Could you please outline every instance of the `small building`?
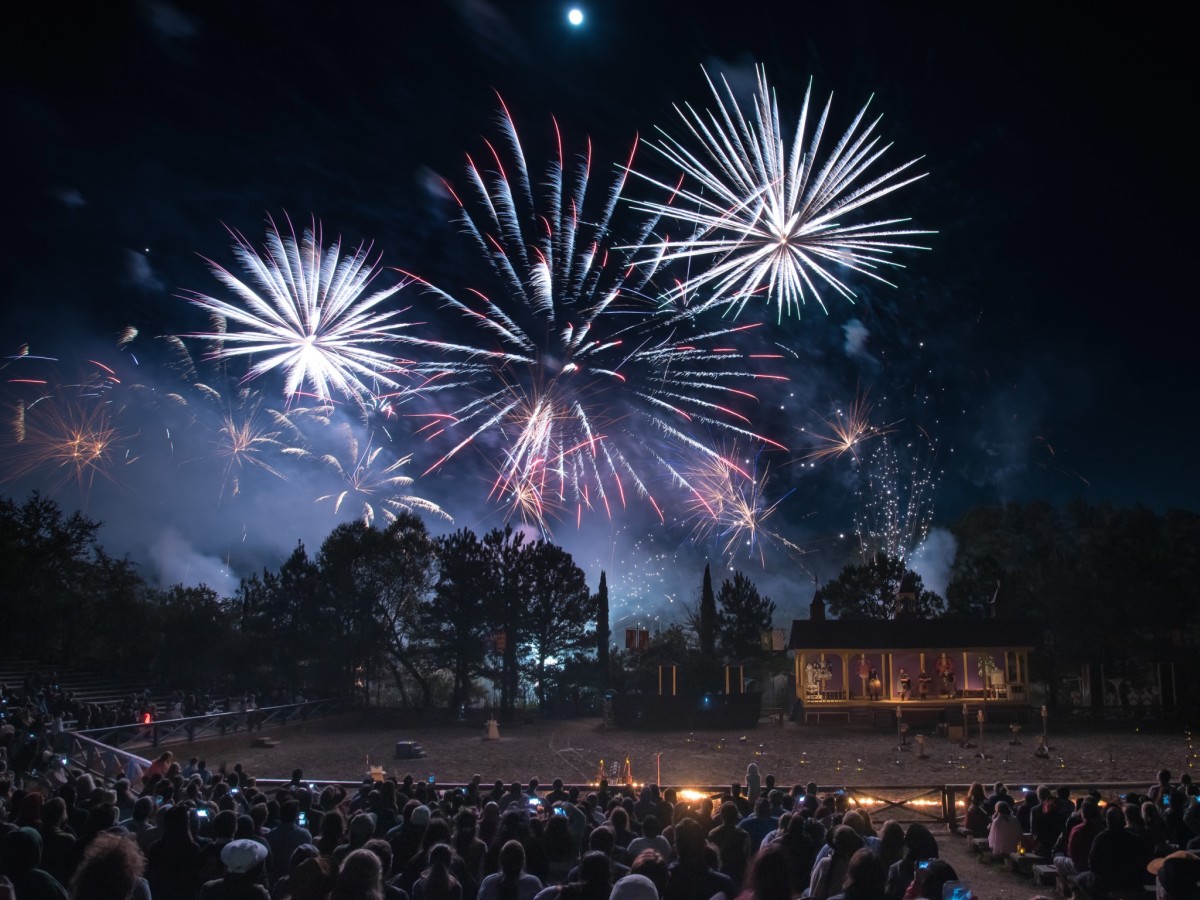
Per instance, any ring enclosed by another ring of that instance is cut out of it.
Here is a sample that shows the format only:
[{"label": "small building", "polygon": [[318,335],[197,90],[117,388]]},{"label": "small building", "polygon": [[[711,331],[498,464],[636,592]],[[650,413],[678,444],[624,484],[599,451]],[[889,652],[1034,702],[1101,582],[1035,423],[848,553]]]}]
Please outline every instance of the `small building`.
[{"label": "small building", "polygon": [[895,716],[899,708],[915,722],[926,718],[944,722],[955,714],[966,717],[965,704],[976,706],[985,703],[1001,719],[1020,721],[1028,714],[1032,701],[1029,695],[1029,656],[1039,632],[1033,623],[1016,620],[990,619],[968,620],[920,620],[909,617],[885,620],[834,620],[816,616],[793,621],[789,646],[795,655],[796,698],[799,722],[844,721],[874,721],[873,707]]}]

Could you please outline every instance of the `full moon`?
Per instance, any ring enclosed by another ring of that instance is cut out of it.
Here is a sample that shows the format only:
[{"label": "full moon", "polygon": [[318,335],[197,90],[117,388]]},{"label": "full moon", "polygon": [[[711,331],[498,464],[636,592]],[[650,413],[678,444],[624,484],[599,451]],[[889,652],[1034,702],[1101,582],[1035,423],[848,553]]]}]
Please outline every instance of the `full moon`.
[{"label": "full moon", "polygon": [[577,27],[583,23],[584,19],[584,14],[582,10],[578,8],[573,8],[569,10],[567,17],[570,24]]}]

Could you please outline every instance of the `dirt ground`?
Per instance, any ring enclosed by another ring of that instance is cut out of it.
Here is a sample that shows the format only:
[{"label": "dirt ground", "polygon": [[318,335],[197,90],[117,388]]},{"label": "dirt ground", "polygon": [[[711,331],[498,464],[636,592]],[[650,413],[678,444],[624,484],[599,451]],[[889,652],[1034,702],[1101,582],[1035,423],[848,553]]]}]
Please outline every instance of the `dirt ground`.
[{"label": "dirt ground", "polygon": [[[256,735],[241,734],[172,747],[179,756],[201,755],[212,767],[239,762],[256,776],[288,778],[293,768],[302,768],[306,781],[361,780],[370,765],[382,765],[388,774],[436,777],[443,784],[466,781],[477,772],[487,781],[540,779],[546,785],[559,776],[569,783],[593,783],[602,765],[610,776],[628,760],[634,781],[681,786],[720,786],[743,780],[747,763],[757,763],[762,774],[773,773],[780,785],[815,781],[823,787],[884,788],[867,792],[877,801],[905,799],[922,793],[902,787],[1004,781],[1011,786],[1121,784],[1106,793],[1150,787],[1160,767],[1178,774],[1200,768],[1200,760],[1185,733],[1147,733],[1135,730],[1050,735],[1051,759],[1035,759],[1033,735],[1021,735],[1022,744],[1012,745],[1007,731],[986,734],[984,748],[990,759],[978,759],[979,747],[964,750],[944,737],[927,736],[924,759],[919,756],[910,733],[908,751],[896,751],[896,734],[837,726],[764,725],[750,732],[638,732],[603,729],[596,720],[549,721],[501,728],[501,740],[486,741],[478,729],[462,725],[395,725],[386,714],[368,711],[264,732],[280,742],[270,750],[251,747]],[[935,826],[943,854],[962,878],[972,882],[979,900],[1026,900],[1039,894],[1032,882],[997,864],[987,865],[966,852],[965,841]],[[427,755],[417,760],[394,760],[396,741],[418,741]],[[924,798],[930,815],[938,812],[935,793]],[[878,821],[889,816],[876,811]]]},{"label": "dirt ground", "polygon": [[[989,759],[978,759],[979,747],[964,749],[944,737],[926,736],[924,759],[918,754],[914,734],[907,736],[910,750],[898,753],[895,733],[834,726],[762,725],[754,731],[648,732],[603,729],[595,718],[500,726],[500,741],[484,741],[481,730],[465,725],[393,725],[386,714],[366,711],[263,732],[280,742],[270,750],[251,747],[256,734],[240,734],[173,747],[178,754],[206,756],[210,767],[238,762],[262,777],[286,777],[298,766],[312,780],[358,780],[370,765],[383,765],[389,774],[435,775],[440,783],[462,782],[479,772],[486,780],[525,780],[536,775],[544,784],[559,776],[569,783],[594,783],[602,762],[607,773],[629,761],[634,781],[679,785],[723,785],[742,780],[748,763],[757,763],[761,773],[774,773],[780,785],[814,781],[824,786],[938,785],[1003,780],[1011,785],[1114,782],[1148,787],[1163,766],[1177,773],[1200,766],[1200,758],[1184,733],[1148,733],[1136,730],[1050,735],[1051,758],[1035,759],[1033,735],[1020,734],[1021,744],[1012,746],[1008,731],[987,734],[983,745]],[[417,760],[394,760],[396,741],[419,742],[427,756]]]}]

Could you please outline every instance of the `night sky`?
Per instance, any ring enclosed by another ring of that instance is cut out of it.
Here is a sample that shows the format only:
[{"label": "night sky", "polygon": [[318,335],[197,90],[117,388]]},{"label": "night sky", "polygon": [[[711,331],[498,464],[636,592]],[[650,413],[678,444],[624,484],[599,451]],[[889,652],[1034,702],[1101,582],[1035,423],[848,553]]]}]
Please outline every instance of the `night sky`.
[{"label": "night sky", "polygon": [[[756,422],[795,451],[772,459],[773,530],[809,551],[804,571],[771,547],[766,561],[738,559],[788,614],[807,607],[813,577],[830,578],[854,552],[855,474],[848,460],[808,467],[804,433],[867,388],[895,447],[937,445],[934,529],[945,528],[972,505],[1039,499],[1200,508],[1200,482],[1194,475],[1192,291],[1185,280],[1186,123],[1184,30],[1148,8],[1017,11],[979,4],[601,2],[582,5],[585,23],[573,29],[562,3],[467,0],[421,3],[147,3],[40,4],[7,30],[1,63],[7,210],[0,277],[6,356],[27,343],[32,353],[55,357],[60,380],[100,359],[154,393],[172,389],[158,336],[203,330],[206,316],[179,297],[185,291],[221,292],[200,255],[233,266],[225,224],[259,243],[267,216],[322,220],[326,236],[373,243],[383,262],[458,290],[484,270],[439,179],[461,181],[464,156],[495,136],[499,92],[515,118],[531,161],[549,156],[554,115],[571,147],[591,137],[598,172],[623,163],[635,138],[679,126],[672,104],[712,105],[701,66],[749,92],[755,63],[764,64],[786,122],[793,125],[810,78],[815,100],[834,94],[831,127],[838,135],[870,95],[893,165],[921,155],[926,178],[882,202],[880,211],[932,230],[928,252],[905,253],[893,288],[856,280],[856,306],[827,294],[828,315],[813,304],[782,324],[763,308],[747,310],[788,353],[788,388],[764,398]],[[141,408],[129,414],[139,460],[91,488],[86,511],[106,523],[102,543],[139,561],[152,582],[205,581],[228,593],[242,574],[280,562],[300,538],[313,550],[335,521],[301,476],[258,483],[254,494],[222,496],[203,460],[157,453],[164,424]],[[606,567],[622,614],[644,619],[694,596],[703,558],[720,559],[719,549],[634,503],[625,513],[556,522],[553,536],[572,550],[594,584]],[[504,524],[504,510],[486,502],[488,471],[468,456],[416,485],[455,516],[455,525],[484,530]],[[16,497],[41,486],[71,509],[82,501],[77,487],[37,472],[2,486]],[[389,452],[428,455],[402,417],[389,427]],[[445,327],[431,303],[411,287],[399,294],[411,317]],[[138,340],[119,350],[116,337],[131,325]]]}]

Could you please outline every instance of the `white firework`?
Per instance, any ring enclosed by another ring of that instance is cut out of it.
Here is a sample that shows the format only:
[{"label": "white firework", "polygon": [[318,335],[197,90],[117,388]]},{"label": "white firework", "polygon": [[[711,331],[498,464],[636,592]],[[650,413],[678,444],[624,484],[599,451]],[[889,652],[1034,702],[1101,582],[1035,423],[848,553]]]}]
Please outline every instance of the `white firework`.
[{"label": "white firework", "polygon": [[752,112],[745,114],[723,77],[724,94],[705,73],[717,107],[701,113],[689,105],[677,110],[691,138],[685,143],[659,129],[662,138],[652,147],[683,174],[680,183],[673,186],[640,171],[634,174],[672,193],[667,202],[637,202],[636,208],[683,224],[691,232],[678,241],[665,237],[643,243],[649,265],[681,260],[692,273],[678,282],[674,297],[687,303],[702,288],[706,295],[694,308],[726,305],[736,315],[756,295],[775,305],[779,318],[797,311],[809,295],[825,309],[820,287],[825,285],[850,301],[856,295],[835,270],[841,266],[891,285],[879,270],[900,265],[891,256],[898,249],[929,249],[907,242],[913,236],[932,232],[894,228],[909,219],[855,220],[853,212],[925,176],[905,175],[916,159],[878,175],[868,174],[891,145],[881,145],[875,130],[879,118],[862,127],[867,108],[865,104],[825,159],[818,158],[832,100],[827,101],[809,138],[810,83],[789,148],[773,89],[760,66]]},{"label": "white firework", "polygon": [[323,401],[331,400],[334,392],[358,402],[381,387],[400,387],[393,377],[403,372],[403,363],[392,355],[374,348],[395,342],[400,324],[394,320],[403,310],[385,309],[382,305],[406,284],[402,281],[367,295],[378,261],[369,261],[370,247],[361,246],[343,257],[339,239],[324,249],[319,223],[305,229],[299,241],[290,225],[286,235],[271,220],[266,236],[265,253],[260,254],[239,232],[229,230],[234,239],[233,252],[249,277],[244,280],[210,260],[212,272],[236,297],[235,303],[199,293],[188,294],[188,300],[213,314],[215,331],[190,335],[214,342],[213,358],[257,357],[245,378],[252,379],[277,369],[285,373],[284,393],[289,399],[306,392]]},{"label": "white firework", "polygon": [[399,514],[406,512],[426,514],[449,520],[450,516],[435,503],[408,492],[415,479],[398,473],[411,462],[411,454],[390,461],[381,455],[383,448],[362,443],[348,423],[338,427],[342,448],[342,453],[325,453],[318,460],[337,476],[339,484],[336,489],[317,498],[318,503],[330,501],[337,516],[345,505],[359,505],[362,521],[370,527],[380,516],[388,523],[394,522]]}]

